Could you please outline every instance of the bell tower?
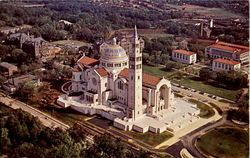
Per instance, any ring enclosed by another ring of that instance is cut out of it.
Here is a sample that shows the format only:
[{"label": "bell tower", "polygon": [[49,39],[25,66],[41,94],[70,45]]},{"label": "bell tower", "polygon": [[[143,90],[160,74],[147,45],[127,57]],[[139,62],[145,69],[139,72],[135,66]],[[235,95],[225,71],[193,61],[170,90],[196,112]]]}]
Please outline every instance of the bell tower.
[{"label": "bell tower", "polygon": [[131,41],[132,45],[132,50],[129,55],[129,78],[128,97],[128,107],[127,116],[128,118],[132,118],[134,120],[143,114],[142,107],[142,53],[141,49],[140,40],[139,41],[136,25],[134,31],[134,36]]}]

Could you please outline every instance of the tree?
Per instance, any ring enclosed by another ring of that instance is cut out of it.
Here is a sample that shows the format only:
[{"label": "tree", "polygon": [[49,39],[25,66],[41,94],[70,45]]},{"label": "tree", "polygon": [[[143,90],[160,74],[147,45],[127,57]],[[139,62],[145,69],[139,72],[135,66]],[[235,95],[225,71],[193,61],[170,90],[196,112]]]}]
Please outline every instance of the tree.
[{"label": "tree", "polygon": [[93,33],[92,32],[89,28],[86,27],[82,29],[77,32],[77,39],[80,40],[91,41],[93,37]]},{"label": "tree", "polygon": [[94,143],[87,152],[87,157],[94,157],[92,158],[99,157],[107,157],[111,158],[114,157],[118,157],[122,158],[126,156],[126,152],[125,151],[126,147],[125,144],[120,141],[120,139],[118,139],[114,138],[107,134],[105,134],[94,138]]},{"label": "tree", "polygon": [[166,63],[165,68],[166,71],[170,71],[174,68],[176,67],[176,63],[172,61],[170,61]]},{"label": "tree", "polygon": [[209,79],[209,75],[208,75],[210,72],[211,71],[207,68],[201,68],[199,72],[199,75],[202,80],[208,80]]},{"label": "tree", "polygon": [[27,57],[28,57],[27,53],[25,52],[21,49],[14,49],[13,51],[12,49],[11,56],[11,61],[13,61],[17,63],[22,63],[26,61],[27,61]]},{"label": "tree", "polygon": [[8,79],[4,76],[0,74],[0,86],[2,86],[7,80]]},{"label": "tree", "polygon": [[8,136],[8,132],[9,132],[7,128],[0,128],[0,155],[1,155],[6,152],[7,152],[9,147],[11,144],[10,140]]},{"label": "tree", "polygon": [[35,82],[33,81],[29,81],[22,83],[20,86],[19,91],[18,89],[19,93],[19,95],[23,98],[21,99],[28,100],[32,101],[34,99],[33,96],[37,93],[38,89],[38,88]]}]

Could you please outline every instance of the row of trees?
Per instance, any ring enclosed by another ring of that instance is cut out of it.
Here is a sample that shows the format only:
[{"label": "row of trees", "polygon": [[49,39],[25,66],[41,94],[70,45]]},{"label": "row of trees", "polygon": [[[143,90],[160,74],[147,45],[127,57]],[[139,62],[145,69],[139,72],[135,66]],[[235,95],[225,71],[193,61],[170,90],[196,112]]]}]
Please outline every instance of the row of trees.
[{"label": "row of trees", "polygon": [[27,113],[19,109],[17,110],[11,110],[1,104],[0,109],[1,110],[0,117],[0,155],[7,155],[8,157],[49,158],[69,158],[76,157],[74,158],[86,157],[90,158],[109,157],[117,157],[121,158],[130,157],[130,158],[137,157],[150,157],[150,154],[142,151],[135,153],[127,149],[127,146],[118,139],[114,138],[109,135],[105,134],[100,136],[96,136],[93,143],[88,142],[86,139],[87,134],[83,127],[77,124],[67,130],[62,130],[58,128],[54,129],[51,129],[43,126],[38,119]]},{"label": "row of trees", "polygon": [[203,80],[211,80],[209,79],[215,80],[226,85],[228,85],[228,87],[235,88],[243,88],[248,87],[248,78],[247,74],[244,73],[239,71],[225,71],[223,70],[215,72],[210,70],[211,69],[206,68],[202,68],[199,73],[200,78]]},{"label": "row of trees", "polygon": [[[113,6],[105,5],[101,6],[86,2],[73,1],[69,2],[64,1],[62,2],[52,2],[48,4],[43,8],[31,8],[27,9],[19,7],[14,5],[6,4],[2,4],[0,7],[0,26],[15,26],[24,24],[28,24],[33,26],[31,32],[38,36],[40,35],[47,40],[57,40],[69,38],[79,39],[80,40],[93,41],[97,38],[101,37],[106,38],[110,32],[110,30],[121,28],[132,28],[136,23],[139,28],[149,28],[152,26],[158,26],[159,21],[164,21],[172,18],[172,14],[174,15],[179,13],[167,13],[169,14],[153,11],[144,11],[135,9],[125,8],[118,8]],[[72,25],[64,25],[58,21],[62,19],[75,23]]]}]

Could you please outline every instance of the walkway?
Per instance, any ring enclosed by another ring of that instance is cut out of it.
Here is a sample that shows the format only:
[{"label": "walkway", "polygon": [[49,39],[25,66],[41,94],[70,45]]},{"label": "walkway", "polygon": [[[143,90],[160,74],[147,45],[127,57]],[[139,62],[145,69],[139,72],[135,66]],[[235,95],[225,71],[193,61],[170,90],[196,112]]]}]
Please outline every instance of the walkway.
[{"label": "walkway", "polygon": [[197,121],[196,121],[193,123],[174,133],[174,136],[166,141],[156,146],[155,149],[160,149],[162,147],[170,146],[179,141],[181,137],[191,132],[200,127],[201,127],[210,122],[214,122],[222,118],[222,115],[221,117],[215,109],[214,112],[215,110],[215,115],[207,119],[201,118]]}]

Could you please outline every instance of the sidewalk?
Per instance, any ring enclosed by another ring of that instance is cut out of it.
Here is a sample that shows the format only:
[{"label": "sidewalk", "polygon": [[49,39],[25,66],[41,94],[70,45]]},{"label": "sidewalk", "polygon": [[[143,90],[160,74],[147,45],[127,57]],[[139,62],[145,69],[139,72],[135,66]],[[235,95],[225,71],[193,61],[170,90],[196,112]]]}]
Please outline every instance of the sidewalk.
[{"label": "sidewalk", "polygon": [[200,127],[201,127],[206,124],[213,121],[216,121],[222,118],[222,116],[218,114],[217,110],[214,109],[215,113],[215,115],[207,119],[201,118],[197,121],[180,130],[175,133],[174,132],[174,136],[166,141],[156,146],[155,149],[160,149],[162,147],[170,146],[176,143],[181,139],[179,138],[191,132]]}]

